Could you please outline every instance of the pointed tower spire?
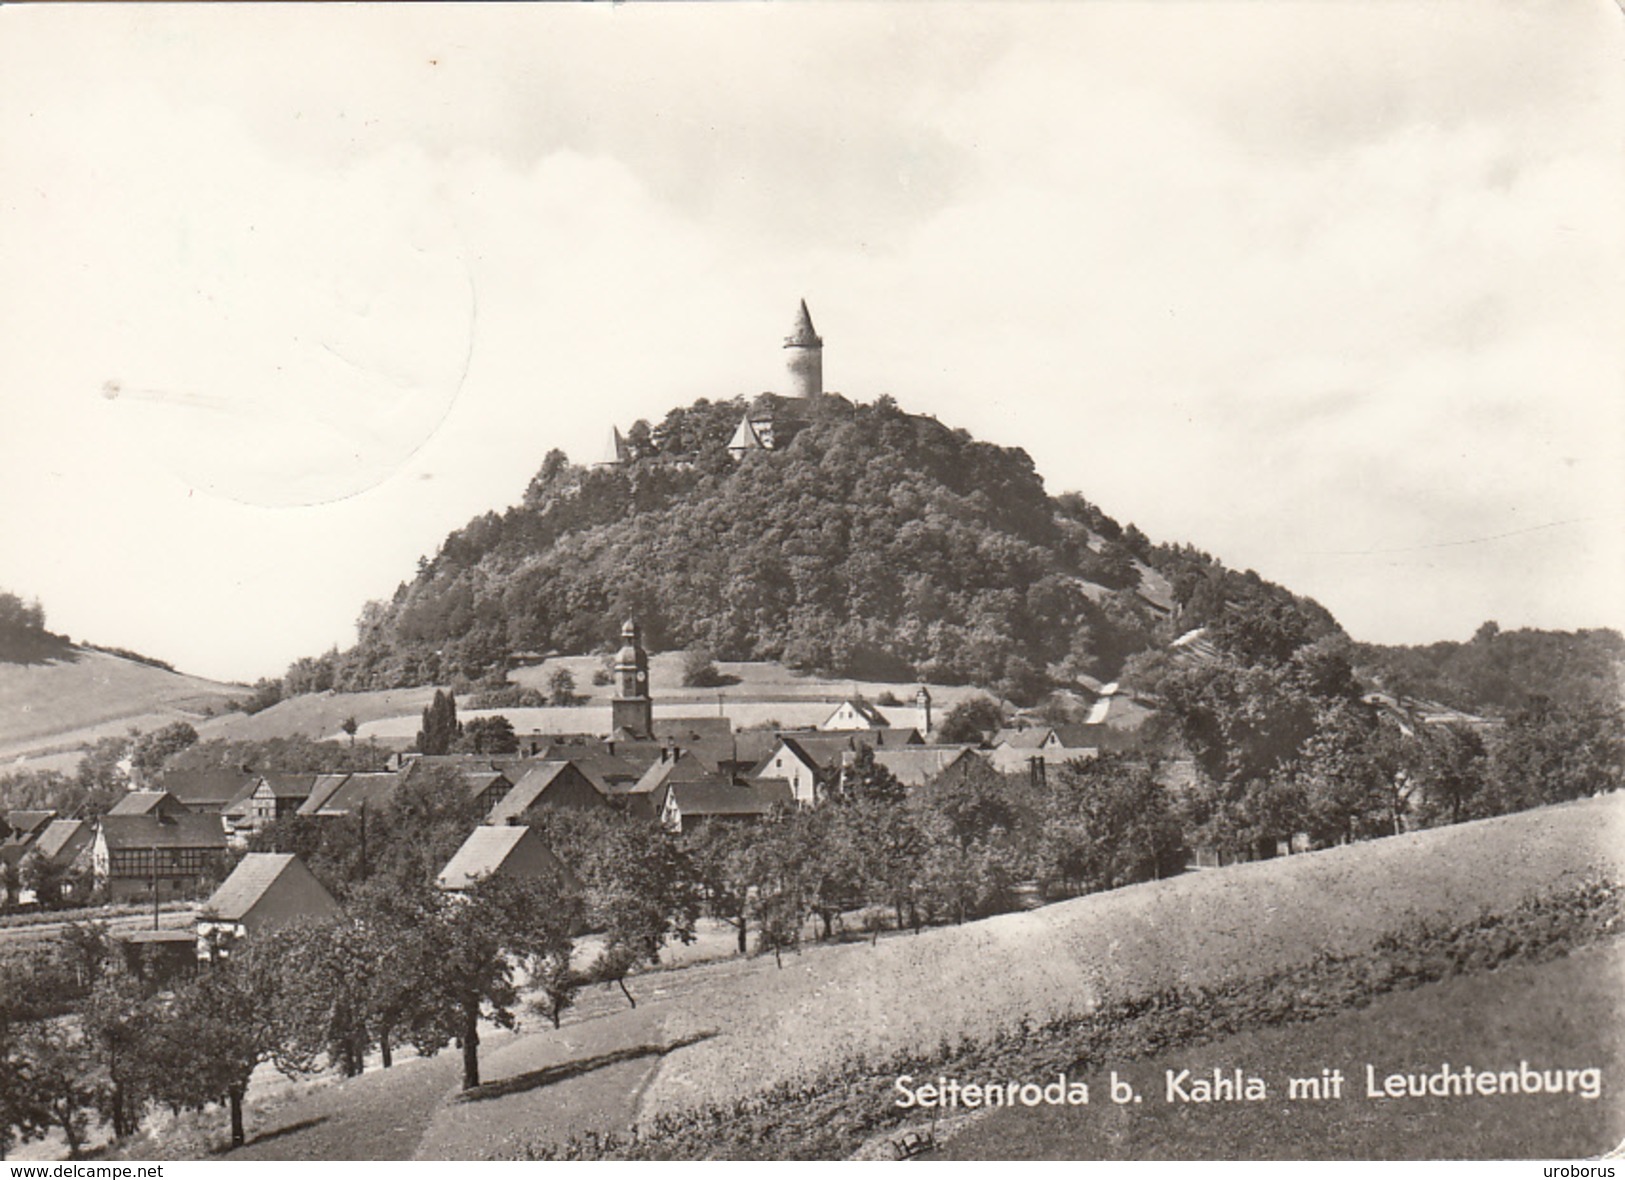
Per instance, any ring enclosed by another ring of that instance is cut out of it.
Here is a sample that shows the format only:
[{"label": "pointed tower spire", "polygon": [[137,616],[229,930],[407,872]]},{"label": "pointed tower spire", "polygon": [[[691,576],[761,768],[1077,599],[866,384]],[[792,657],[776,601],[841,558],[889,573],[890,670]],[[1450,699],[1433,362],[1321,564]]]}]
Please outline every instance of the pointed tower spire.
[{"label": "pointed tower spire", "polygon": [[608,466],[621,465],[629,462],[630,458],[629,450],[624,439],[619,433],[618,428],[612,426],[610,434],[607,439],[603,456],[595,466]]},{"label": "pointed tower spire", "polygon": [[790,335],[784,339],[784,347],[789,353],[787,361],[792,383],[791,392],[793,396],[816,397],[823,393],[821,358],[822,340],[815,331],[806,302],[802,298],[795,324]]}]

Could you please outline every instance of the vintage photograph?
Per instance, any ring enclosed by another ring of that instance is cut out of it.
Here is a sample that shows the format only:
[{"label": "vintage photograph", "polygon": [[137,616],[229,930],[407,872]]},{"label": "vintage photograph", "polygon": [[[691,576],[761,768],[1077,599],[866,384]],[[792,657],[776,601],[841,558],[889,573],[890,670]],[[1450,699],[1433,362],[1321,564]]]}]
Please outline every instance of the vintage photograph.
[{"label": "vintage photograph", "polygon": [[1625,1138],[1625,12],[1615,0],[1021,3],[19,5],[0,9],[0,1150],[9,1166],[182,1161],[995,1160],[1549,1160],[1611,1168]]}]

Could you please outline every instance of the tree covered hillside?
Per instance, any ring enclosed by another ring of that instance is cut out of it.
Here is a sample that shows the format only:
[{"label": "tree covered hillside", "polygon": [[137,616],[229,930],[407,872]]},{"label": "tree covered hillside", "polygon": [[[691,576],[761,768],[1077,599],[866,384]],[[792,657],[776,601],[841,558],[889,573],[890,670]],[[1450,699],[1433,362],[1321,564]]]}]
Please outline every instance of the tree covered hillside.
[{"label": "tree covered hillside", "polygon": [[[517,507],[477,518],[451,536],[388,603],[368,604],[354,650],[296,662],[283,686],[289,692],[495,679],[517,651],[590,652],[614,639],[624,618],[638,618],[653,649],[702,647],[721,659],[766,659],[825,673],[983,683],[1017,699],[1033,699],[1058,676],[1115,675],[1125,658],[1215,614],[1238,595],[1269,597],[1303,610],[1320,632],[1337,629],[1327,612],[1253,576],[1230,573],[1196,550],[1156,547],[1076,495],[1050,498],[1025,451],[982,443],[931,418],[904,414],[888,397],[866,406],[828,395],[810,402],[763,397],[754,411],[772,413],[777,448],[731,457],[725,445],[747,407],[743,399],[675,409],[657,427],[639,422],[627,433],[628,462],[587,469],[552,451]],[[1186,610],[1180,621],[1138,592],[1145,565],[1163,568]]]},{"label": "tree covered hillside", "polygon": [[1611,629],[1580,630],[1572,633],[1525,629],[1503,632],[1494,621],[1483,624],[1469,642],[1444,642],[1414,646],[1356,645],[1355,656],[1363,670],[1390,692],[1446,702],[1462,708],[1490,713],[1528,707],[1542,697],[1569,708],[1596,705],[1619,706],[1625,662],[1625,636]]}]

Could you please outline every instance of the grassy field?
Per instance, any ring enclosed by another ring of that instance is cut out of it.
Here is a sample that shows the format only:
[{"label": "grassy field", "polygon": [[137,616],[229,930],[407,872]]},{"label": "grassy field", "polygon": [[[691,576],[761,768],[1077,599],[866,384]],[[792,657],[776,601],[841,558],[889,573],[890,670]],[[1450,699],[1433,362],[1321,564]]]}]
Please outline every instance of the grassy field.
[{"label": "grassy field", "polygon": [[223,709],[227,700],[244,692],[242,688],[175,673],[100,652],[76,650],[73,658],[34,664],[0,663],[0,757],[10,760],[28,752],[79,744],[113,733],[122,733],[129,724],[145,729],[179,719],[197,724],[210,708]]},{"label": "grassy field", "polygon": [[[1625,1024],[1619,1019],[1625,987],[1625,944],[1616,939],[1555,961],[1458,978],[1379,998],[1368,1007],[1304,1025],[1261,1029],[1127,1064],[1120,1074],[1146,1098],[1139,1106],[1101,1102],[1078,1108],[1018,1107],[989,1112],[949,1139],[934,1157],[952,1159],[1220,1160],[1227,1159],[1499,1159],[1596,1157],[1625,1140],[1625,1095],[1618,1084],[1625,1061]],[[1517,1069],[1525,1060],[1535,1069],[1597,1067],[1604,1081],[1601,1096],[1589,1100],[1578,1093],[1373,1099],[1367,1096],[1366,1065],[1381,1079],[1395,1072],[1433,1072],[1443,1065]],[[1271,1096],[1262,1102],[1201,1105],[1166,1102],[1166,1071],[1209,1072],[1241,1069],[1266,1081]],[[1340,1100],[1288,1101],[1287,1078],[1320,1076],[1329,1067],[1347,1077]],[[1092,1091],[1104,1089],[1106,1078],[1086,1076]]]},{"label": "grassy field", "polygon": [[1213,870],[1110,892],[954,928],[829,950],[735,982],[714,1020],[721,1035],[669,1055],[644,1100],[644,1114],[733,1101],[774,1085],[813,1077],[862,1051],[875,1059],[933,1050],[946,1041],[987,1038],[1018,1024],[1088,1013],[1104,1002],[1274,972],[1308,961],[1318,952],[1355,953],[1410,921],[1462,920],[1485,910],[1507,910],[1522,900],[1598,873],[1618,878],[1625,870],[1625,796],[1617,795],[1284,859]]},{"label": "grassy field", "polygon": [[[681,653],[661,653],[651,658],[651,685],[656,717],[729,716],[737,730],[776,724],[791,727],[820,724],[839,702],[859,693],[872,700],[887,692],[909,703],[898,710],[901,721],[913,722],[912,696],[918,684],[889,684],[800,676],[772,663],[720,663],[718,669],[736,682],[712,690],[682,687]],[[434,687],[352,693],[313,694],[292,698],[251,716],[236,714],[212,719],[197,726],[204,739],[261,739],[299,734],[315,739],[343,740],[339,725],[352,715],[360,724],[357,737],[396,746],[413,738],[420,727],[422,709],[433,699]],[[460,697],[460,719],[499,714],[508,717],[519,733],[604,733],[609,731],[611,687],[592,685],[592,673],[603,665],[599,656],[559,657],[512,673],[513,682],[546,692],[548,678],[559,668],[570,670],[583,703],[575,707],[469,709]],[[955,703],[979,692],[969,687],[932,685],[933,715],[938,721]]]}]

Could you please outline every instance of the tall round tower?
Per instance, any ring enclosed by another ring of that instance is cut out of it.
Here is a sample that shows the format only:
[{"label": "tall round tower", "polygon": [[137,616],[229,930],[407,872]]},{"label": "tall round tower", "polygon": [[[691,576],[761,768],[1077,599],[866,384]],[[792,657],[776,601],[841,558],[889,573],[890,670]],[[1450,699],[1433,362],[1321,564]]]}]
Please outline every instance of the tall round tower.
[{"label": "tall round tower", "polygon": [[823,393],[822,370],[822,339],[815,332],[804,298],[800,303],[798,316],[791,334],[784,339],[784,347],[787,351],[787,364],[791,380],[790,392],[792,396],[808,398],[817,397]]}]

